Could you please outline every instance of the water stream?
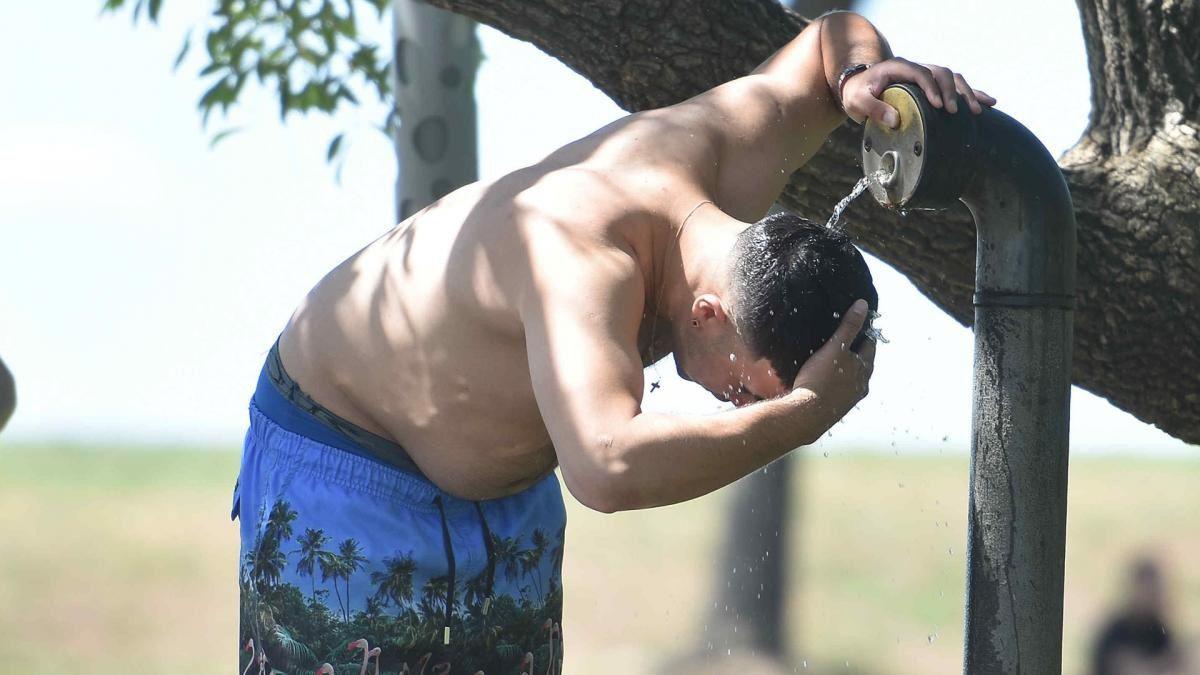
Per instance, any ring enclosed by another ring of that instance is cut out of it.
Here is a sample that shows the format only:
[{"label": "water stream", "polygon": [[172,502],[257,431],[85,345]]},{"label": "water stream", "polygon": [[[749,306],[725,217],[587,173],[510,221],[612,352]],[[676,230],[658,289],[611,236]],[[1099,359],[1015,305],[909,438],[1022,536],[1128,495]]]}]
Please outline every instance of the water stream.
[{"label": "water stream", "polygon": [[[857,182],[848,195],[838,202],[834,208],[831,216],[827,223],[827,227],[831,229],[838,227],[841,215],[857,197],[861,195],[868,188],[871,183],[882,184],[887,178],[889,174],[888,170],[881,169],[871,174],[866,175]],[[880,317],[879,312],[871,311],[864,333],[871,339],[877,342],[887,343],[888,341],[874,324]]]},{"label": "water stream", "polygon": [[881,169],[872,174],[866,175],[857,182],[849,194],[837,203],[826,226],[831,229],[837,227],[842,214],[854,200],[864,192],[872,182],[879,184],[888,177],[888,172]]}]

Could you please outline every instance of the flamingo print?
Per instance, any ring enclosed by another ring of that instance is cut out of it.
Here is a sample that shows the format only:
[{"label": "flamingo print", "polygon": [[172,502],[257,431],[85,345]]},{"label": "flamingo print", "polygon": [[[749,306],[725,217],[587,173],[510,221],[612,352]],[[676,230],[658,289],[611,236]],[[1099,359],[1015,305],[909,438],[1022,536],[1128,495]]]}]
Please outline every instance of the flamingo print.
[{"label": "flamingo print", "polygon": [[362,657],[363,659],[359,675],[366,675],[366,671],[369,659],[370,659],[370,651],[368,642],[364,637],[350,642],[347,646],[347,651],[353,651],[359,649],[363,651]]},{"label": "flamingo print", "polygon": [[252,655],[243,672],[242,675],[247,675],[254,662],[254,654],[255,650],[254,646],[254,642],[252,638],[250,638],[244,647],[244,651],[248,652]]},{"label": "flamingo print", "polygon": [[526,652],[520,665],[521,675],[532,675],[534,658],[532,652]]},{"label": "flamingo print", "polygon": [[432,673],[434,675],[446,675],[450,672],[451,664],[448,662],[440,662],[434,666]]},{"label": "flamingo print", "polygon": [[549,653],[549,661],[547,666],[546,675],[561,675],[561,671],[556,667],[555,654],[555,638],[561,636],[561,629],[559,624],[551,619],[547,618],[542,627],[542,631],[546,633],[548,637]]},{"label": "flamingo print", "polygon": [[316,670],[315,675],[335,675],[335,671],[332,665],[328,663],[324,663]]},{"label": "flamingo print", "polygon": [[[375,647],[370,650],[367,655],[368,663],[371,657],[375,657],[375,664],[374,675],[380,675],[380,668],[379,657],[381,653],[381,647]],[[361,675],[365,675],[365,664],[364,668]]]},{"label": "flamingo print", "polygon": [[554,622],[550,637],[551,643],[551,666],[553,675],[561,675],[561,662],[554,659],[553,645],[556,639],[559,643],[559,653],[561,658],[562,654],[561,641],[561,627],[558,622]]}]

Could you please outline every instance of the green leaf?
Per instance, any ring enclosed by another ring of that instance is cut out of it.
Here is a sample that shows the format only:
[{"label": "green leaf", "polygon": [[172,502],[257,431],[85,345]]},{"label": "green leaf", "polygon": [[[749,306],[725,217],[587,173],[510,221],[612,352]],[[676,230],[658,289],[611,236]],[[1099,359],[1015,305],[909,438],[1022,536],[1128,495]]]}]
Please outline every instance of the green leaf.
[{"label": "green leaf", "polygon": [[227,64],[221,62],[213,61],[207,65],[200,71],[199,76],[204,77],[213,74],[227,67]]},{"label": "green leaf", "polygon": [[242,131],[242,128],[238,127],[234,127],[223,130],[214,135],[209,145],[210,149],[214,148],[221,142],[227,138]]},{"label": "green leaf", "polygon": [[172,68],[173,71],[178,70],[183,61],[190,49],[192,33],[192,29],[189,29],[185,36],[184,42],[173,63]]},{"label": "green leaf", "polygon": [[148,9],[148,16],[152,22],[157,23],[162,4],[162,0],[149,0]]},{"label": "green leaf", "polygon": [[326,161],[331,162],[338,153],[344,139],[345,133],[340,133],[334,137],[330,143],[327,150]]}]

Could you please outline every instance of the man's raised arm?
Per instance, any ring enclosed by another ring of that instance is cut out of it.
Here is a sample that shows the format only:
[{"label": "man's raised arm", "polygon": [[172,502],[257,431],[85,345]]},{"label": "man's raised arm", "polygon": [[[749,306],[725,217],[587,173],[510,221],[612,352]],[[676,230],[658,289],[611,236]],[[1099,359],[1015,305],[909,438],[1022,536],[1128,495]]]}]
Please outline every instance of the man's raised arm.
[{"label": "man's raised arm", "polygon": [[896,126],[896,111],[879,99],[885,87],[896,82],[918,83],[935,108],[946,104],[952,113],[956,110],[955,93],[961,93],[976,114],[996,100],[970,87],[962,75],[943,67],[918,64],[893,56],[885,39],[867,19],[850,12],[834,12],[820,17],[748,75],[724,84],[679,105],[683,109],[699,109],[718,150],[719,161],[717,195],[723,209],[742,220],[757,220],[776,199],[791,174],[810,159],[830,133],[849,117],[860,123],[868,117],[885,126]]}]

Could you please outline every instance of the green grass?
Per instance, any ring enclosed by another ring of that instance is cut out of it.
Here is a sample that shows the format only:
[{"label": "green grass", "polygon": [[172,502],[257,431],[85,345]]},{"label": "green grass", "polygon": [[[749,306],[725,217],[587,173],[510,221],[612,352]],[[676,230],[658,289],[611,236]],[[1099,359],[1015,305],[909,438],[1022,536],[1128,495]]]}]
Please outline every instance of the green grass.
[{"label": "green grass", "polygon": [[[227,451],[4,447],[0,455],[0,670],[16,673],[118,673],[139,672],[225,673],[235,670],[237,532],[227,515],[238,454]],[[967,466],[964,456],[835,455],[803,457],[794,487],[797,516],[790,523],[795,540],[789,606],[795,663],[817,673],[960,673]],[[607,516],[586,510],[568,498],[569,522],[565,576],[567,673],[652,673],[664,658],[697,641],[717,571],[713,568],[727,494],[718,494],[675,507]],[[1156,551],[1167,563],[1176,617],[1185,636],[1200,634],[1200,456],[1189,460],[1122,457],[1076,458],[1071,468],[1064,671],[1077,674],[1096,623],[1116,598],[1127,559],[1141,551]]]}]

